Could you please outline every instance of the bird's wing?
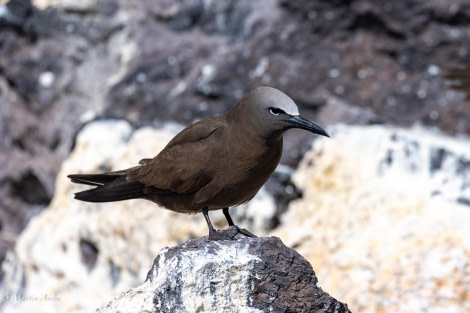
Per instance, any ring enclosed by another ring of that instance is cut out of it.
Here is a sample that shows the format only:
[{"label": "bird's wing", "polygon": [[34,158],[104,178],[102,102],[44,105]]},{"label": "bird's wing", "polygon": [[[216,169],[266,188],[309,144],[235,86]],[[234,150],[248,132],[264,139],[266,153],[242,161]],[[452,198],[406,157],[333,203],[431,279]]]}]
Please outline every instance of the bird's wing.
[{"label": "bird's wing", "polygon": [[150,160],[146,159],[141,161],[142,166],[138,168],[128,172],[127,181],[136,181],[142,183],[147,187],[152,187],[161,190],[166,190],[182,194],[195,192],[202,188],[210,182],[213,176],[213,171],[208,164],[207,160],[211,158],[210,151],[214,148],[207,142],[212,141],[212,137],[224,131],[223,125],[218,123],[216,119],[213,123],[197,123],[192,125],[185,129],[173,138],[167,146],[154,158]]}]

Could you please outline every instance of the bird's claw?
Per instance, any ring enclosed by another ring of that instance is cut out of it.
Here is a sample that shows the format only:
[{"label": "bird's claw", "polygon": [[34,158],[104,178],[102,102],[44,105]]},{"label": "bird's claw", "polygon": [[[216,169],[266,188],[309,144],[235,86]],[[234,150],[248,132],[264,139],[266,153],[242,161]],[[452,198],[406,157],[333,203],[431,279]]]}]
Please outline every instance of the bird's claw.
[{"label": "bird's claw", "polygon": [[253,238],[257,238],[258,237],[247,230],[234,225],[235,226],[231,226],[226,229],[222,230],[214,230],[210,232],[208,237],[208,241],[230,240],[235,240],[237,235],[240,234],[244,235],[244,236]]}]

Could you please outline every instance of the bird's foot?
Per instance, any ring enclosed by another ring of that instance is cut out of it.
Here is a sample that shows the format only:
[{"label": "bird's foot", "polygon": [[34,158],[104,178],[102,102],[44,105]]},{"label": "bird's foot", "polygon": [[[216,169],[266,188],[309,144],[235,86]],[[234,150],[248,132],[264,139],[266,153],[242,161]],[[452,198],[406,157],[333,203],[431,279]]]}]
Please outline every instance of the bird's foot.
[{"label": "bird's foot", "polygon": [[248,237],[254,238],[258,238],[257,236],[253,234],[249,231],[248,230],[243,228],[239,228],[239,227],[235,225],[236,226],[230,226],[235,228],[238,229],[238,232]]},{"label": "bird's foot", "polygon": [[218,230],[210,231],[208,238],[209,241],[228,240],[235,240],[237,235],[241,234],[247,237],[256,238],[258,237],[247,230],[234,225],[235,226],[231,226],[226,229],[217,231]]}]

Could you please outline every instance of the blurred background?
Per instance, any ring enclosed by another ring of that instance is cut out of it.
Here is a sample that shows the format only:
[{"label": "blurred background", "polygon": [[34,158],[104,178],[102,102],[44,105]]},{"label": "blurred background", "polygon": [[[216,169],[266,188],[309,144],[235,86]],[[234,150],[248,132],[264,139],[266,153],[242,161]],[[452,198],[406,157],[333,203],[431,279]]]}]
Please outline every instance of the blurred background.
[{"label": "blurred background", "polygon": [[[207,235],[203,216],[184,216],[158,209],[151,202],[137,201],[108,204],[90,204],[73,201],[73,193],[84,188],[71,185],[64,177],[69,173],[96,172],[133,166],[142,158],[153,157],[179,129],[200,119],[222,113],[234,106],[246,92],[260,85],[274,86],[289,95],[298,105],[303,116],[327,128],[334,138],[323,140],[302,131],[287,132],[281,167],[251,204],[231,210],[236,221],[260,235],[275,235],[309,259],[319,278],[319,285],[333,296],[348,304],[352,312],[470,312],[470,240],[467,233],[470,204],[470,3],[465,0],[394,1],[370,0],[267,0],[263,1],[159,0],[0,0],[0,259],[2,263],[0,299],[0,312],[86,312],[104,305],[116,295],[144,281],[153,259],[163,247],[179,244],[193,237]],[[222,214],[213,213],[217,227],[226,227]]]}]

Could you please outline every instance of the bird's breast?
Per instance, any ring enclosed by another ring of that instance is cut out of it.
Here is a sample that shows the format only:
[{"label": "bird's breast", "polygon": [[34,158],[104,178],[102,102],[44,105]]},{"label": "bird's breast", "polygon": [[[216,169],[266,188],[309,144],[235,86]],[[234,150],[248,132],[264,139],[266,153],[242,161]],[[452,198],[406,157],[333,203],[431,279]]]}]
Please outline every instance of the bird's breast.
[{"label": "bird's breast", "polygon": [[[266,182],[273,173],[277,166],[281,157],[282,151],[282,139],[276,145],[272,146],[262,145],[253,146],[247,145],[245,149],[229,149],[225,155],[225,162],[223,162],[223,167],[219,168],[213,179],[206,189],[209,193],[213,187],[216,192],[212,197],[207,198],[212,200],[208,204],[209,208],[214,209],[238,205],[246,202],[253,198],[259,190]],[[223,188],[217,188],[217,186],[223,186]]]}]

